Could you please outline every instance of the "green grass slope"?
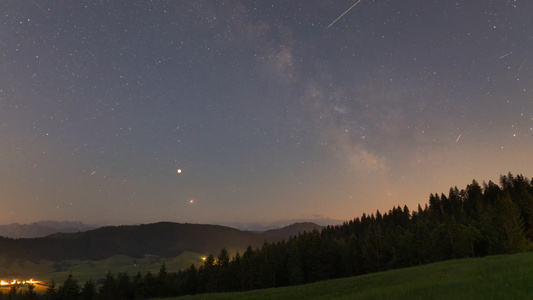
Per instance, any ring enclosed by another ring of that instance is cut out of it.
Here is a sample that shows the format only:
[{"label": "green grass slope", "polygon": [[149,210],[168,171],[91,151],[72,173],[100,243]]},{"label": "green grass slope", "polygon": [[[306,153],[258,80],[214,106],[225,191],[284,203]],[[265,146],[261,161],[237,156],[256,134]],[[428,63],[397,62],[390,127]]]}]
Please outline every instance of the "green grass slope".
[{"label": "green grass slope", "polygon": [[172,298],[181,300],[192,299],[327,299],[533,299],[533,253],[520,253],[522,254],[494,256],[479,258],[455,260],[361,276],[320,282],[306,285],[262,290],[239,293],[227,293],[209,294]]}]

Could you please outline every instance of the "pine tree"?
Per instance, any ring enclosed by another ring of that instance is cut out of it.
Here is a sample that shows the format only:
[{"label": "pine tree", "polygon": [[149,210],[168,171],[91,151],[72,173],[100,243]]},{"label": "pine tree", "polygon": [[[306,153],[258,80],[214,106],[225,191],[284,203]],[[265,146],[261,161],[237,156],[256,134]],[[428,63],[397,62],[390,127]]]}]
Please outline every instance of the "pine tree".
[{"label": "pine tree", "polygon": [[143,282],[141,292],[140,294],[144,297],[157,297],[157,280],[155,276],[149,271],[144,275],[142,282]]},{"label": "pine tree", "polygon": [[143,278],[141,273],[139,270],[136,275],[132,278],[132,287],[135,291],[135,298],[143,298],[144,286]]},{"label": "pine tree", "polygon": [[530,192],[530,189],[528,179],[520,175],[516,175],[512,182],[512,188],[510,192],[511,197],[513,201],[518,207],[520,210],[522,218],[524,222],[524,230],[529,239],[533,239],[533,193]]},{"label": "pine tree", "polygon": [[22,298],[22,293],[19,289],[17,285],[12,285],[7,294],[7,299],[18,299]]},{"label": "pine tree", "polygon": [[527,250],[528,244],[524,231],[524,224],[518,206],[512,201],[508,192],[504,192],[503,195],[499,195],[497,199],[492,212],[493,218],[493,225],[496,231],[500,233],[499,250],[503,253],[514,253]]},{"label": "pine tree", "polygon": [[58,289],[58,298],[61,299],[65,299],[74,300],[79,299],[80,287],[77,280],[73,278],[72,274],[69,274],[67,278],[63,283]]},{"label": "pine tree", "polygon": [[345,276],[352,276],[360,274],[359,265],[360,255],[360,251],[357,239],[353,233],[352,233],[348,239],[345,245],[346,249],[343,256],[344,263],[345,269]]},{"label": "pine tree", "polygon": [[109,300],[115,300],[116,281],[114,276],[111,272],[107,272],[104,280],[102,284],[99,288],[99,297],[100,299]]},{"label": "pine tree", "polygon": [[214,292],[218,291],[218,283],[217,279],[218,279],[216,272],[217,267],[216,265],[216,261],[213,255],[209,254],[206,258],[202,267],[201,278],[202,283],[203,287],[203,292]]},{"label": "pine tree", "polygon": [[303,253],[302,249],[305,248],[302,246],[303,242],[303,237],[302,235],[298,237],[291,237],[288,242],[287,265],[287,279],[289,285],[293,285],[304,284],[305,280],[303,269]]},{"label": "pine tree", "polygon": [[96,291],[96,287],[93,281],[91,280],[87,280],[89,281],[86,281],[81,290],[80,297],[80,299],[85,300],[92,300],[96,299],[97,294]]},{"label": "pine tree", "polygon": [[133,286],[131,283],[130,277],[128,276],[127,272],[119,272],[116,276],[113,294],[115,300],[123,299],[124,300],[133,299],[135,295],[135,291],[133,290]]},{"label": "pine tree", "polygon": [[167,270],[166,267],[165,263],[163,263],[156,277],[157,279],[158,293],[158,297],[167,297],[171,295],[172,295],[173,291],[172,283]]},{"label": "pine tree", "polygon": [[383,252],[383,236],[382,231],[381,224],[377,222],[373,215],[369,218],[372,220],[365,229],[362,236],[362,245],[363,267],[365,268],[365,272],[376,272],[382,270],[383,264],[382,256]]},{"label": "pine tree", "polygon": [[255,253],[250,245],[248,246],[242,257],[243,269],[244,274],[243,283],[244,290],[251,290],[258,287],[257,283],[259,275],[258,273],[259,265],[256,261]]},{"label": "pine tree", "polygon": [[229,254],[226,248],[222,248],[219,253],[216,260],[216,280],[218,284],[217,291],[222,292],[229,291],[230,289],[232,279],[229,275],[229,265],[230,261]]},{"label": "pine tree", "polygon": [[244,290],[243,283],[244,276],[241,256],[238,251],[237,251],[230,264],[229,269],[229,273],[232,279],[231,286],[231,291],[240,291]]},{"label": "pine tree", "polygon": [[435,223],[435,221],[439,222],[442,221],[442,217],[443,213],[442,205],[439,197],[438,194],[430,194],[429,201],[429,210],[430,216]]},{"label": "pine tree", "polygon": [[43,296],[45,300],[54,300],[58,298],[56,286],[56,284],[54,280],[51,280]]},{"label": "pine tree", "polygon": [[184,283],[182,287],[182,293],[184,294],[188,294],[193,295],[197,293],[197,288],[198,290],[197,283],[197,278],[198,274],[197,269],[194,264],[190,264],[192,265],[186,270],[185,275],[185,279]]},{"label": "pine tree", "polygon": [[414,236],[414,241],[415,265],[428,263],[430,260],[430,233],[427,222],[423,221],[425,212],[422,212],[422,215],[418,218],[413,230]]},{"label": "pine tree", "polygon": [[407,230],[403,230],[400,232],[398,232],[398,242],[394,250],[394,255],[391,261],[391,266],[394,268],[399,268],[412,266],[416,264],[416,258],[415,254],[416,252],[414,248],[415,242],[415,236],[411,231]]},{"label": "pine tree", "polygon": [[24,294],[24,299],[27,300],[34,300],[38,299],[38,295],[35,291],[35,285],[29,283],[27,291]]}]

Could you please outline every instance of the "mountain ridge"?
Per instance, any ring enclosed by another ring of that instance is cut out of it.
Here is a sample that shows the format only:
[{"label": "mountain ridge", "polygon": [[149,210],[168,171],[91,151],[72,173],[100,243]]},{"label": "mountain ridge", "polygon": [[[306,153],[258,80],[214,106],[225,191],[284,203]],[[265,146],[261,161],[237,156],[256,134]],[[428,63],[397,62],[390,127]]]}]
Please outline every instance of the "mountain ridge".
[{"label": "mountain ridge", "polygon": [[285,239],[289,238],[291,236],[296,236],[305,232],[309,232],[315,230],[321,230],[325,227],[311,222],[297,222],[292,224],[278,229],[273,229],[260,232],[265,235],[270,236],[277,237]]},{"label": "mountain ridge", "polygon": [[42,237],[59,232],[69,233],[86,231],[98,228],[98,226],[85,224],[80,221],[59,221],[45,220],[47,221],[42,221],[25,224],[13,223],[5,225],[0,225],[0,236],[12,238],[29,238]]},{"label": "mountain ridge", "polygon": [[275,242],[296,234],[308,225],[310,231],[318,225],[310,223],[277,230],[272,230],[267,233],[246,231],[220,225],[162,222],[136,225],[106,226],[82,232],[52,234],[45,237],[29,238],[15,238],[0,237],[0,252],[5,261],[20,259],[35,261],[46,259],[57,261],[68,259],[74,259],[97,260],[120,254],[139,258],[149,254],[164,257],[170,257],[177,256],[186,251],[210,254],[216,254],[223,248],[233,251],[244,251],[248,246],[259,247],[266,241]]}]

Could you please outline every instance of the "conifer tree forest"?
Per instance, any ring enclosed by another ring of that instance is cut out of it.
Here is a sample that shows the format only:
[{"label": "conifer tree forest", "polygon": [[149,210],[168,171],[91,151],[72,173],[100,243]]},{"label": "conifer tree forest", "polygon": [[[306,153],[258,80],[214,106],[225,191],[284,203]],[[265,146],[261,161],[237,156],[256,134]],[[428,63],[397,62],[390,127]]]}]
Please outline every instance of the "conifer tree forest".
[{"label": "conifer tree forest", "polygon": [[377,211],[373,214],[366,214],[338,226],[329,226],[320,231],[306,232],[285,241],[270,243],[265,242],[261,248],[248,247],[244,252],[230,255],[225,248],[215,255],[209,255],[201,266],[191,265],[188,269],[168,273],[164,264],[158,274],[138,274],[132,277],[125,273],[110,274],[98,282],[89,281],[82,286],[71,276],[57,288],[52,282],[44,294],[37,294],[31,290],[24,293],[15,289],[0,295],[0,299],[138,299],[203,293],[239,291],[303,284],[324,280],[358,275],[452,259],[531,251],[533,243],[533,181],[522,176],[509,174],[500,177],[499,185],[491,181],[480,184],[474,180],[465,189],[451,188],[447,194],[430,194],[428,203],[411,211],[407,206],[397,206],[386,212]]}]

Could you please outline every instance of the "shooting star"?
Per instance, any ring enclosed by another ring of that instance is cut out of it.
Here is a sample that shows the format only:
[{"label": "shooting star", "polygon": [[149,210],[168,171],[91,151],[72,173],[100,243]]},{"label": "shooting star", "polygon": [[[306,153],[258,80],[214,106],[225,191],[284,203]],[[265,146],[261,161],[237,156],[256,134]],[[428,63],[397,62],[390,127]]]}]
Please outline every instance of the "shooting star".
[{"label": "shooting star", "polygon": [[527,57],[522,63],[519,68],[517,72],[521,72],[520,71],[524,65],[527,60]]},{"label": "shooting star", "polygon": [[349,8],[336,19],[330,24],[325,28],[328,28],[330,27],[341,18],[349,11],[358,4],[361,0],[359,0]]},{"label": "shooting star", "polygon": [[461,135],[460,133],[456,140],[456,144],[458,142],[461,137]]},{"label": "shooting star", "polygon": [[30,0],[40,9],[47,15],[49,15],[47,11],[41,6],[36,2],[34,0]]},{"label": "shooting star", "polygon": [[511,53],[507,53],[503,55],[498,58],[501,59],[509,55]]}]

